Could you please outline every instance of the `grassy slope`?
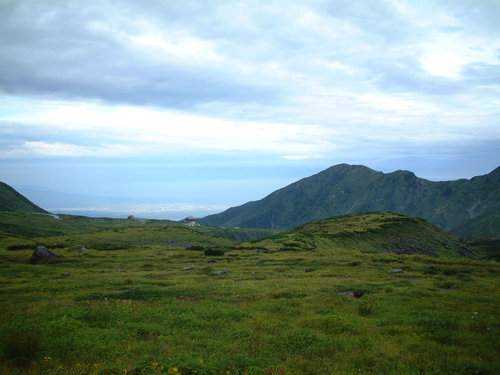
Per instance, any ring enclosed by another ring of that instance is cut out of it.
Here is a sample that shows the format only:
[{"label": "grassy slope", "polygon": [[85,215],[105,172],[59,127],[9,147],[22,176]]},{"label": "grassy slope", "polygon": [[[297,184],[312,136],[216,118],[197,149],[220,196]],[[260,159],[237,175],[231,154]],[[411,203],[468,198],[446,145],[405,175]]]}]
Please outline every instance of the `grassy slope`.
[{"label": "grassy slope", "polygon": [[[499,338],[498,303],[498,266],[495,262],[351,251],[325,251],[265,252],[247,249],[234,250],[212,263],[203,253],[154,245],[119,251],[90,250],[80,253],[60,251],[64,257],[49,263],[33,265],[26,263],[31,251],[0,251],[0,314],[1,374],[173,374],[176,368],[183,374],[283,374],[288,375],[311,374],[454,374],[498,374],[500,369],[497,358]],[[221,277],[210,272],[224,269],[230,271]],[[15,355],[24,353],[29,359],[15,359]],[[192,264],[194,269],[182,270]]]},{"label": "grassy slope", "polygon": [[[86,218],[70,217],[84,229],[101,229],[93,232],[75,233],[75,226],[58,219],[59,227],[45,229],[70,232],[74,234],[15,240],[44,243],[61,257],[37,264],[27,263],[32,250],[3,250],[12,238],[0,238],[0,374],[174,374],[176,367],[183,375],[228,374],[294,374],[496,374],[500,370],[497,359],[500,326],[495,309],[499,302],[498,264],[491,261],[367,252],[362,250],[382,249],[380,239],[393,237],[392,244],[401,243],[420,246],[428,239],[437,250],[444,243],[452,250],[453,241],[442,231],[424,221],[387,213],[377,213],[324,220],[309,224],[266,240],[265,245],[276,250],[284,246],[294,251],[271,251],[263,249],[264,241],[238,245],[227,239],[214,237],[183,226],[150,224],[115,220],[88,222]],[[194,245],[224,247],[229,250],[224,256],[208,257],[201,252],[182,248]],[[79,252],[68,251],[77,244],[83,244],[90,250]],[[313,244],[319,251],[308,251]],[[229,271],[221,275],[212,271]]]},{"label": "grassy slope", "polygon": [[159,245],[169,248],[183,248],[193,246],[204,246],[213,247],[215,246],[226,247],[234,245],[234,241],[224,238],[213,236],[196,231],[184,226],[152,226],[148,227],[125,227],[80,234],[36,238],[35,241],[49,247],[55,247],[66,248],[81,244],[90,249],[126,249],[134,247]]},{"label": "grassy slope", "polygon": [[477,257],[479,254],[453,235],[422,219],[416,219],[393,213],[371,213],[367,214],[355,214],[316,221],[259,241],[254,245],[276,250],[291,250],[306,249],[339,250],[352,249],[381,252],[392,252],[406,254],[422,254],[436,256],[460,256]]},{"label": "grassy slope", "polygon": [[19,212],[29,212],[46,213],[48,212],[32,203],[25,197],[19,193],[14,189],[8,185],[0,181],[0,211]]},{"label": "grassy slope", "polygon": [[[148,227],[185,227],[185,225],[175,221],[165,220],[154,220],[144,219],[134,220],[103,218],[93,218],[81,216],[67,215],[58,215],[59,219],[49,215],[41,215],[37,214],[16,212],[0,213],[0,238],[13,237],[12,242],[16,242],[14,238],[30,239],[46,236],[57,236],[69,234],[88,233],[108,229]],[[226,238],[238,241],[249,241],[265,237],[280,231],[268,229],[226,228],[207,226],[197,226],[189,228],[198,232],[213,236]]]},{"label": "grassy slope", "polygon": [[[413,173],[406,171],[398,171],[386,174],[372,170],[366,167],[341,164],[278,190],[261,200],[247,203],[241,206],[228,209],[222,213],[206,217],[200,222],[215,225],[269,228],[291,228],[314,220],[358,212],[391,211],[414,217],[422,217],[446,229],[452,229],[464,223],[472,217],[478,217],[492,210],[500,211],[500,167],[486,176],[479,176],[472,179],[442,182],[433,182],[416,177]],[[497,227],[487,219],[481,224],[480,237],[495,237],[500,235]],[[467,232],[461,232],[462,237],[470,238]]]}]

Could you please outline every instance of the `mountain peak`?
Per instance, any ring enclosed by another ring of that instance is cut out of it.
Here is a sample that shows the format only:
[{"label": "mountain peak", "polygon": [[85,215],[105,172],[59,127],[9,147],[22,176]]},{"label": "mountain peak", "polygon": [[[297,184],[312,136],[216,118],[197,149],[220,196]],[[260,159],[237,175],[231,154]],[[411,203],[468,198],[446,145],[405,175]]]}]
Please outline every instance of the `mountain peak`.
[{"label": "mountain peak", "polygon": [[[208,216],[198,221],[205,224],[240,227],[289,229],[316,220],[354,213],[389,211],[410,216],[423,218],[448,230],[459,227],[473,218],[482,216],[491,211],[500,209],[500,196],[498,168],[488,175],[476,177],[472,180],[433,182],[417,177],[412,171],[400,170],[385,174],[361,165],[338,164],[314,175],[300,180],[276,191],[261,200],[247,203],[241,206],[232,208],[219,214]],[[492,216],[486,220],[484,237],[500,237],[500,229],[498,224],[490,223]],[[466,231],[461,229],[460,234],[467,237]]]}]

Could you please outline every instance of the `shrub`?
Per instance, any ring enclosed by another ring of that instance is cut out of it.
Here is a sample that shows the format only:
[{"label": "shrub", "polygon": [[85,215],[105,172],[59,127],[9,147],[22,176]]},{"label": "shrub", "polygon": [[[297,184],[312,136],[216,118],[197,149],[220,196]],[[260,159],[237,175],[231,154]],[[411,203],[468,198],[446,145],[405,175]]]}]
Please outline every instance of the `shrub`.
[{"label": "shrub", "polygon": [[7,250],[29,250],[33,248],[33,245],[31,244],[15,244],[7,247]]},{"label": "shrub", "polygon": [[224,250],[220,249],[207,249],[203,251],[206,256],[223,256],[225,254]]},{"label": "shrub", "polygon": [[187,247],[187,250],[189,250],[202,251],[206,249],[205,247],[197,245],[192,245],[194,246]]},{"label": "shrub", "polygon": [[370,304],[369,304],[363,303],[365,304],[360,304],[358,307],[358,314],[361,316],[369,316],[373,314],[373,306]]},{"label": "shrub", "polygon": [[37,358],[40,341],[40,335],[37,333],[29,333],[15,332],[6,336],[3,341],[4,347],[4,353],[5,359],[13,361],[16,364],[20,366],[26,366],[32,361]]}]

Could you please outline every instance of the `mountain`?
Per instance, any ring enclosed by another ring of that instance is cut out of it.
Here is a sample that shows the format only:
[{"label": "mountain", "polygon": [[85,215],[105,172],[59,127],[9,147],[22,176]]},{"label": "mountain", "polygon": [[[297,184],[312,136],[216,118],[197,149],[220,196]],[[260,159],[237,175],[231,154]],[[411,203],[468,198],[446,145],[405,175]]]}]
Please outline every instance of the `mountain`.
[{"label": "mountain", "polygon": [[[500,208],[500,166],[487,175],[453,181],[435,182],[419,178],[413,172],[400,170],[390,173],[382,173],[360,165],[339,164],[312,176],[300,180],[267,196],[262,200],[250,202],[238,207],[231,208],[221,213],[205,217],[199,221],[204,224],[232,227],[267,228],[275,228],[288,229],[311,221],[353,213],[384,211],[390,211],[410,216],[423,218],[447,230],[460,228],[460,233],[464,238],[481,237],[500,238],[500,224],[495,218]],[[479,228],[469,232],[467,228],[475,228],[474,219],[482,219]]]},{"label": "mountain", "polygon": [[292,251],[316,249],[325,250],[355,250],[382,252],[389,252],[401,254],[414,254],[451,257],[464,256],[474,258],[481,256],[479,252],[470,248],[464,241],[425,220],[387,212],[381,213],[351,214],[312,222],[253,243],[251,245],[277,251]]},{"label": "mountain", "polygon": [[7,184],[0,182],[0,211],[13,212],[20,212],[43,213],[48,213],[48,212],[34,204]]}]

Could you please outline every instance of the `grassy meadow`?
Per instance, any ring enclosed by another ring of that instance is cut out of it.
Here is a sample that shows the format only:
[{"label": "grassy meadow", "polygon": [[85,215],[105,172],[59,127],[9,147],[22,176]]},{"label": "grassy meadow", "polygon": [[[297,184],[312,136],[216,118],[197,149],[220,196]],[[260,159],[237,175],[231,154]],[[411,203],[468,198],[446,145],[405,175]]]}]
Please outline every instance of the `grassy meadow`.
[{"label": "grassy meadow", "polygon": [[[222,374],[226,375],[379,374],[500,374],[499,351],[499,265],[493,261],[397,254],[349,249],[315,249],[294,247],[279,251],[259,243],[240,243],[182,227],[136,226],[115,227],[92,232],[25,238],[4,235],[0,242],[0,302],[1,374]],[[16,250],[8,250],[16,240],[30,244],[43,244],[61,256],[34,264],[28,262],[34,248],[18,246]],[[207,247],[226,250],[222,256],[204,255]],[[84,244],[87,251],[73,251],[77,244]]]}]

